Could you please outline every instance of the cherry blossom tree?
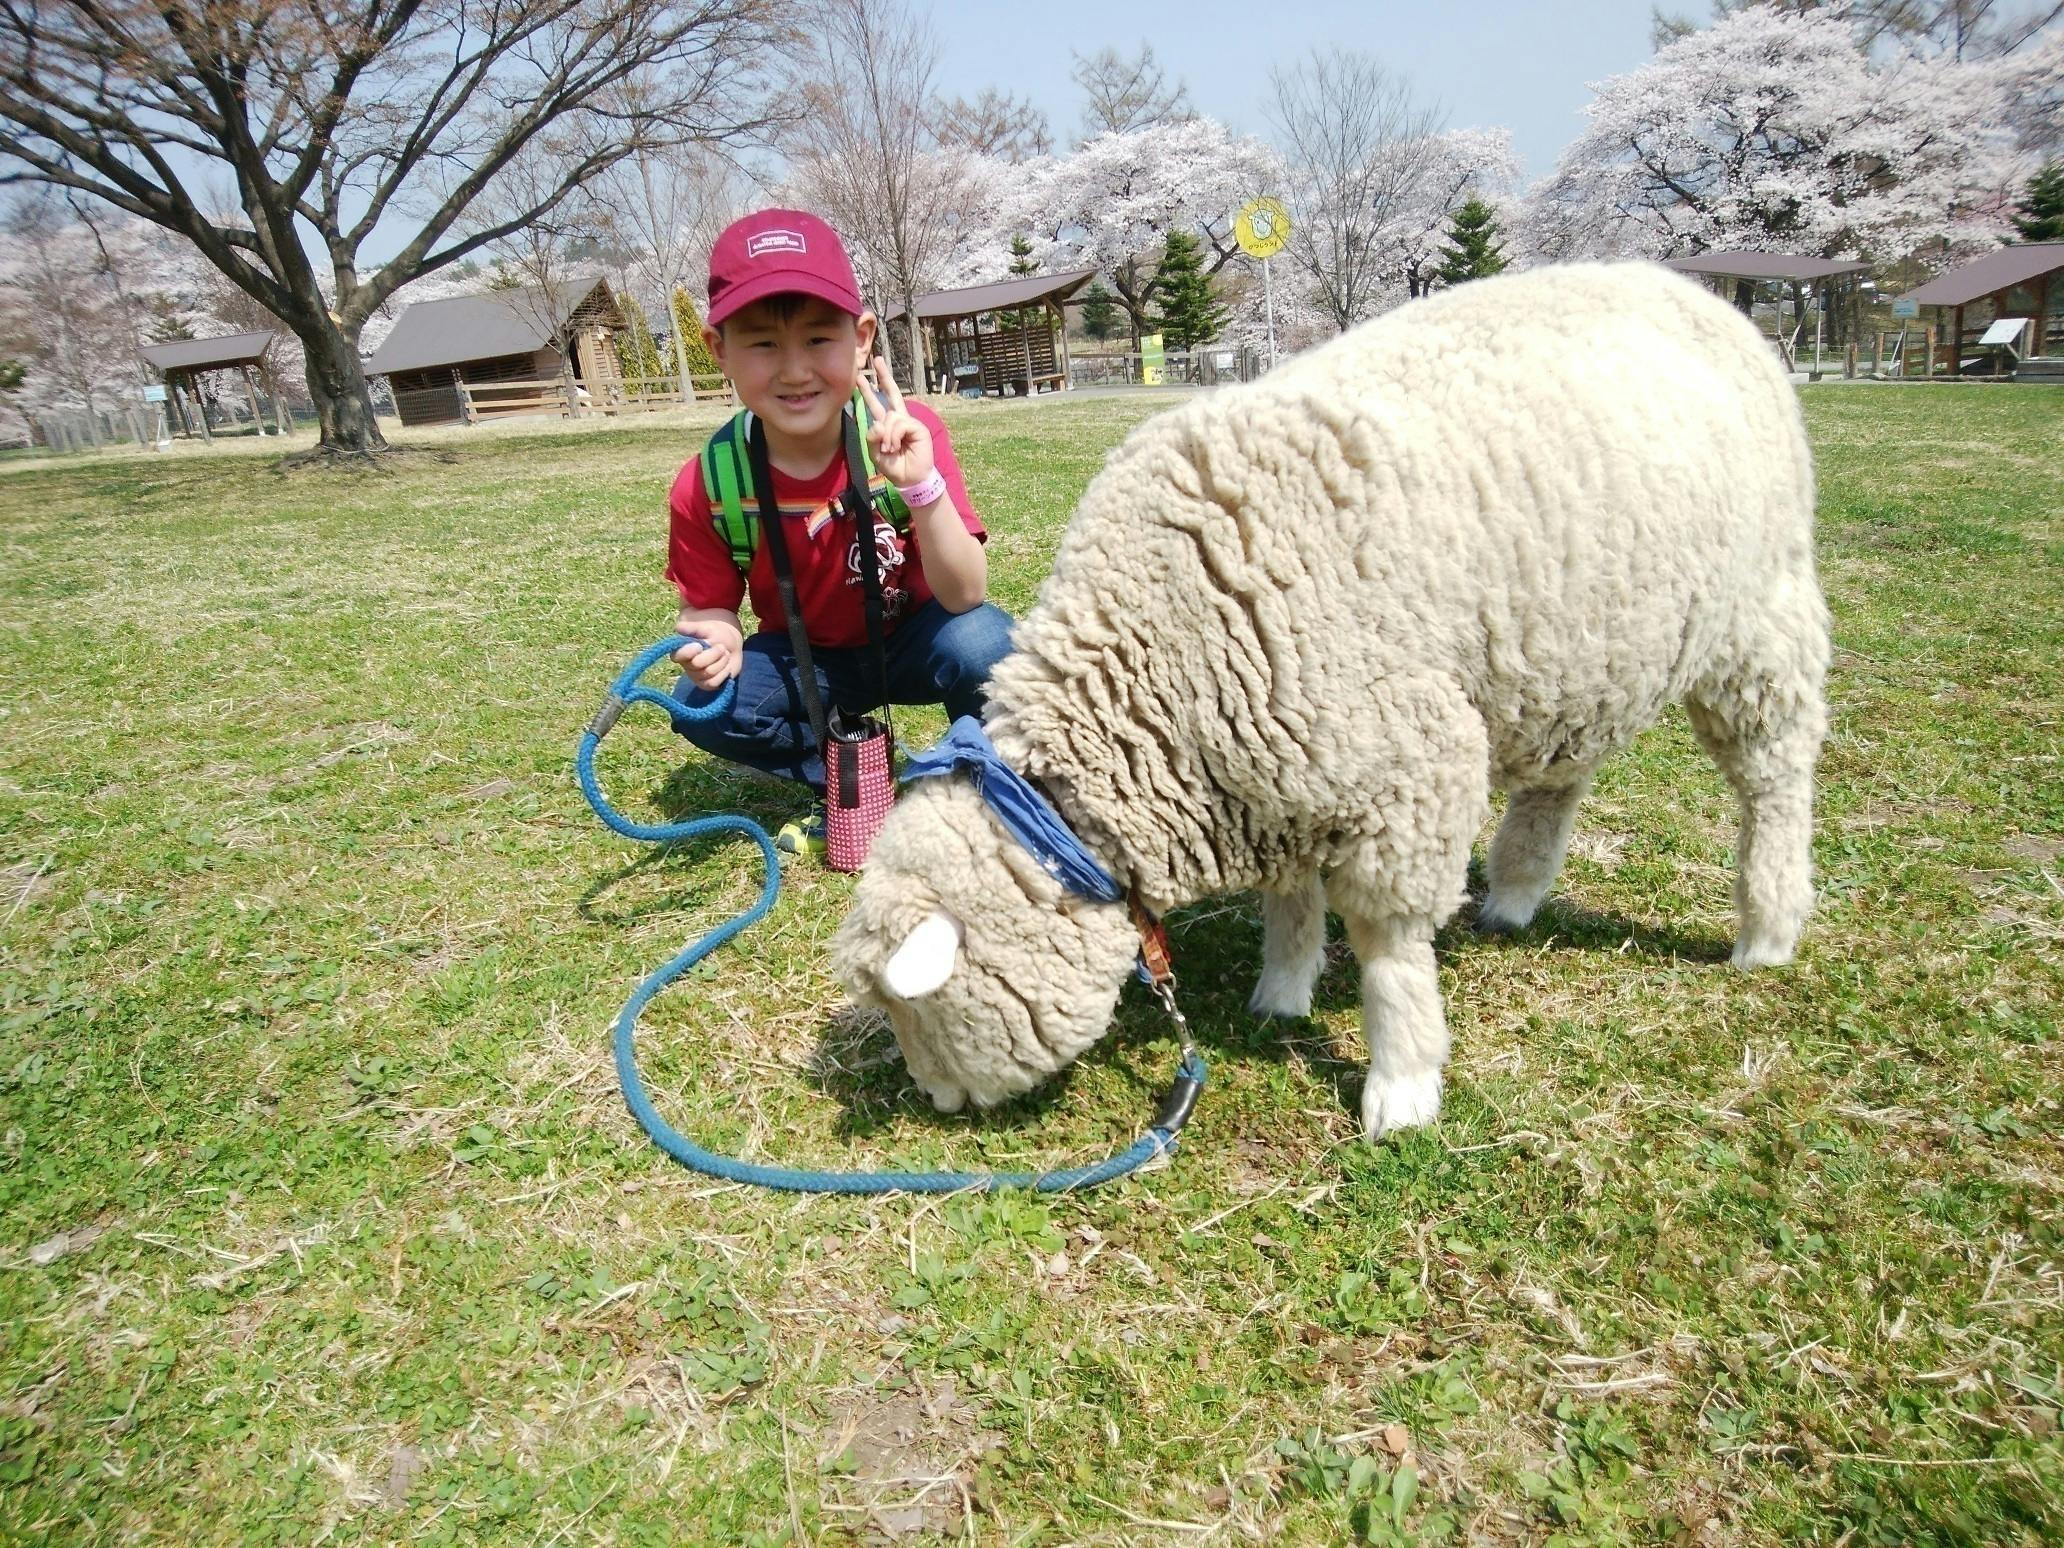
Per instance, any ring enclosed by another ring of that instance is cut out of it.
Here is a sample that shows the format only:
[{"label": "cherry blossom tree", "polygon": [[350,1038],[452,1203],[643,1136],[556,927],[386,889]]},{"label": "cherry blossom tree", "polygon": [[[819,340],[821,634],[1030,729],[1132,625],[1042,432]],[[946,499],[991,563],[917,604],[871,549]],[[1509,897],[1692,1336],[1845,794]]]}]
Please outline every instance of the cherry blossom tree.
[{"label": "cherry blossom tree", "polygon": [[[1853,28],[1860,48],[1899,49],[1924,55],[1945,54],[1959,60],[1994,58],[2014,53],[2064,14],[2064,0],[1875,0],[1849,0],[1831,7],[1826,0],[1714,0],[1713,13],[1716,20],[1758,7],[1795,12],[1830,10],[1845,16]],[[1651,42],[1658,48],[1696,32],[1698,24],[1687,15],[1666,13],[1656,5],[1651,13]]]},{"label": "cherry blossom tree", "polygon": [[25,364],[21,405],[38,408],[77,407],[86,413],[94,442],[99,444],[98,413],[111,405],[116,383],[139,381],[133,324],[94,258],[91,237],[54,194],[47,192],[17,200],[6,213],[5,299],[0,304],[0,350]]},{"label": "cherry blossom tree", "polygon": [[1203,245],[1204,274],[1214,275],[1241,258],[1232,234],[1233,220],[1245,201],[1281,187],[1282,169],[1274,153],[1258,139],[1237,136],[1213,119],[1193,118],[1134,130],[1096,135],[1070,154],[1017,168],[1012,195],[997,207],[999,226],[1031,236],[1035,257],[1048,272],[1093,267],[1106,277],[1139,336],[1151,314],[1156,272],[1169,232],[1179,230],[1195,234]]},{"label": "cherry blossom tree", "polygon": [[2007,123],[2015,131],[2017,147],[2031,163],[2064,151],[2064,30],[2050,32],[2002,63]]},{"label": "cherry blossom tree", "polygon": [[2001,64],[1899,54],[1878,60],[1859,48],[1852,21],[1840,10],[1794,14],[1758,7],[1666,44],[1647,65],[1596,84],[1587,129],[1566,151],[1531,203],[1525,238],[1543,256],[1670,255],[1720,248],[1898,256],[1926,239],[1967,246],[1996,236],[2016,163],[2001,92],[2005,77]]},{"label": "cherry blossom tree", "polygon": [[[143,344],[279,328],[278,322],[232,286],[191,246],[151,223],[48,188],[23,190],[0,219],[0,354],[19,358],[28,369],[12,395],[14,407],[26,415],[116,413],[134,404],[150,375],[139,354]],[[296,363],[291,336],[282,335],[265,363],[276,374]],[[240,392],[219,405],[231,417],[245,412]]]}]

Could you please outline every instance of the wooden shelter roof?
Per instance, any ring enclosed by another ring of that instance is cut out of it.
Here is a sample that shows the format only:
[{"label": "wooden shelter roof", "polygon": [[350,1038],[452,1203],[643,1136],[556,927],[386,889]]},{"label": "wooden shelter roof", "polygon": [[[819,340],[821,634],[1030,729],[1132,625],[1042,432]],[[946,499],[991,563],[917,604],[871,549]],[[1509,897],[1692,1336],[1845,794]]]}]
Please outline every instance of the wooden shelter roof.
[{"label": "wooden shelter roof", "polygon": [[278,337],[273,331],[261,330],[205,339],[169,341],[141,346],[140,351],[146,361],[162,373],[204,371],[256,364]]},{"label": "wooden shelter roof", "polygon": [[1679,272],[1727,278],[1756,279],[1814,280],[1867,271],[1871,265],[1862,261],[1831,259],[1809,255],[1739,251],[1715,251],[1665,260],[1665,266]]},{"label": "wooden shelter roof", "polygon": [[2064,268],[2064,242],[2007,245],[1970,261],[1897,298],[1925,305],[1957,307]]},{"label": "wooden shelter roof", "polygon": [[[920,321],[943,321],[1066,299],[1096,276],[1096,269],[1087,269],[1054,275],[1025,276],[971,287],[929,293],[918,297],[915,304]],[[905,314],[901,303],[894,303],[884,311],[883,321],[895,322]]]},{"label": "wooden shelter roof", "polygon": [[527,354],[553,344],[569,323],[601,293],[600,318],[621,328],[623,321],[604,279],[584,275],[553,287],[549,295],[543,287],[520,287],[409,304],[365,365],[367,375],[377,375],[451,365],[509,355]]}]

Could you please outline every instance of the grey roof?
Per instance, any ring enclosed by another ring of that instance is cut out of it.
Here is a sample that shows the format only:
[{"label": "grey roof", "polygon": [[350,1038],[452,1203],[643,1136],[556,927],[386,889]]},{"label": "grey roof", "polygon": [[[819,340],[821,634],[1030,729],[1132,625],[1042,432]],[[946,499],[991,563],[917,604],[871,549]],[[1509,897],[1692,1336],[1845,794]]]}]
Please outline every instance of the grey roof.
[{"label": "grey roof", "polygon": [[[1002,309],[1027,306],[1050,299],[1064,300],[1096,276],[1094,268],[1054,275],[1027,276],[978,286],[930,293],[917,297],[917,314],[921,321],[959,318]],[[905,309],[897,302],[885,310],[883,320],[892,322],[902,317]]]},{"label": "grey roof", "polygon": [[278,337],[273,331],[260,330],[206,339],[178,340],[140,346],[144,359],[162,372],[206,370],[256,362]]},{"label": "grey roof", "polygon": [[2064,267],[2064,243],[2040,243],[2006,246],[1968,262],[1905,294],[1900,300],[1930,305],[1963,305]]},{"label": "grey roof", "polygon": [[572,279],[554,287],[559,305],[549,306],[544,287],[521,287],[414,303],[407,306],[363,368],[371,376],[533,352],[551,344],[558,331],[603,281],[592,276]]},{"label": "grey roof", "polygon": [[1866,271],[1871,265],[1861,261],[1830,259],[1807,255],[1736,251],[1716,251],[1665,260],[1665,266],[1680,272],[1732,278],[1808,280]]}]

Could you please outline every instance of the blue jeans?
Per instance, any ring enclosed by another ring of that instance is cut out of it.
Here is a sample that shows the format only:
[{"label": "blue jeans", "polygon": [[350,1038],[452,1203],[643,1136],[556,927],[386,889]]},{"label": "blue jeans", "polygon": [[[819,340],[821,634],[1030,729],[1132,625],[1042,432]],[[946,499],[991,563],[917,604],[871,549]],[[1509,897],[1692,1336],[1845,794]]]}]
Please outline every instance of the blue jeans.
[{"label": "blue jeans", "polygon": [[[732,713],[705,721],[683,723],[677,728],[692,744],[720,758],[823,790],[825,774],[803,698],[793,649],[785,631],[761,631],[746,638]],[[979,716],[989,672],[1010,648],[1011,615],[989,602],[955,615],[932,599],[890,633],[884,647],[890,701],[895,704],[943,704],[949,718]],[[858,714],[880,707],[880,687],[869,649],[813,647],[815,673],[826,708]],[[676,697],[697,708],[714,697],[683,676],[673,690]]]}]

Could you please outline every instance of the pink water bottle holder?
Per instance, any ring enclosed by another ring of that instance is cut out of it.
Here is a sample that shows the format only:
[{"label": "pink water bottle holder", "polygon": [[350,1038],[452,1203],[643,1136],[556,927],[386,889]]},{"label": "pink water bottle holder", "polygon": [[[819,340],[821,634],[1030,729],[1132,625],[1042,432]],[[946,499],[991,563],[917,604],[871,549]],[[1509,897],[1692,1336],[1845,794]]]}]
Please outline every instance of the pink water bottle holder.
[{"label": "pink water bottle holder", "polygon": [[830,718],[828,742],[825,751],[827,865],[841,873],[861,870],[873,841],[894,802],[895,791],[893,734],[889,726],[869,715],[850,720],[834,710]]}]

